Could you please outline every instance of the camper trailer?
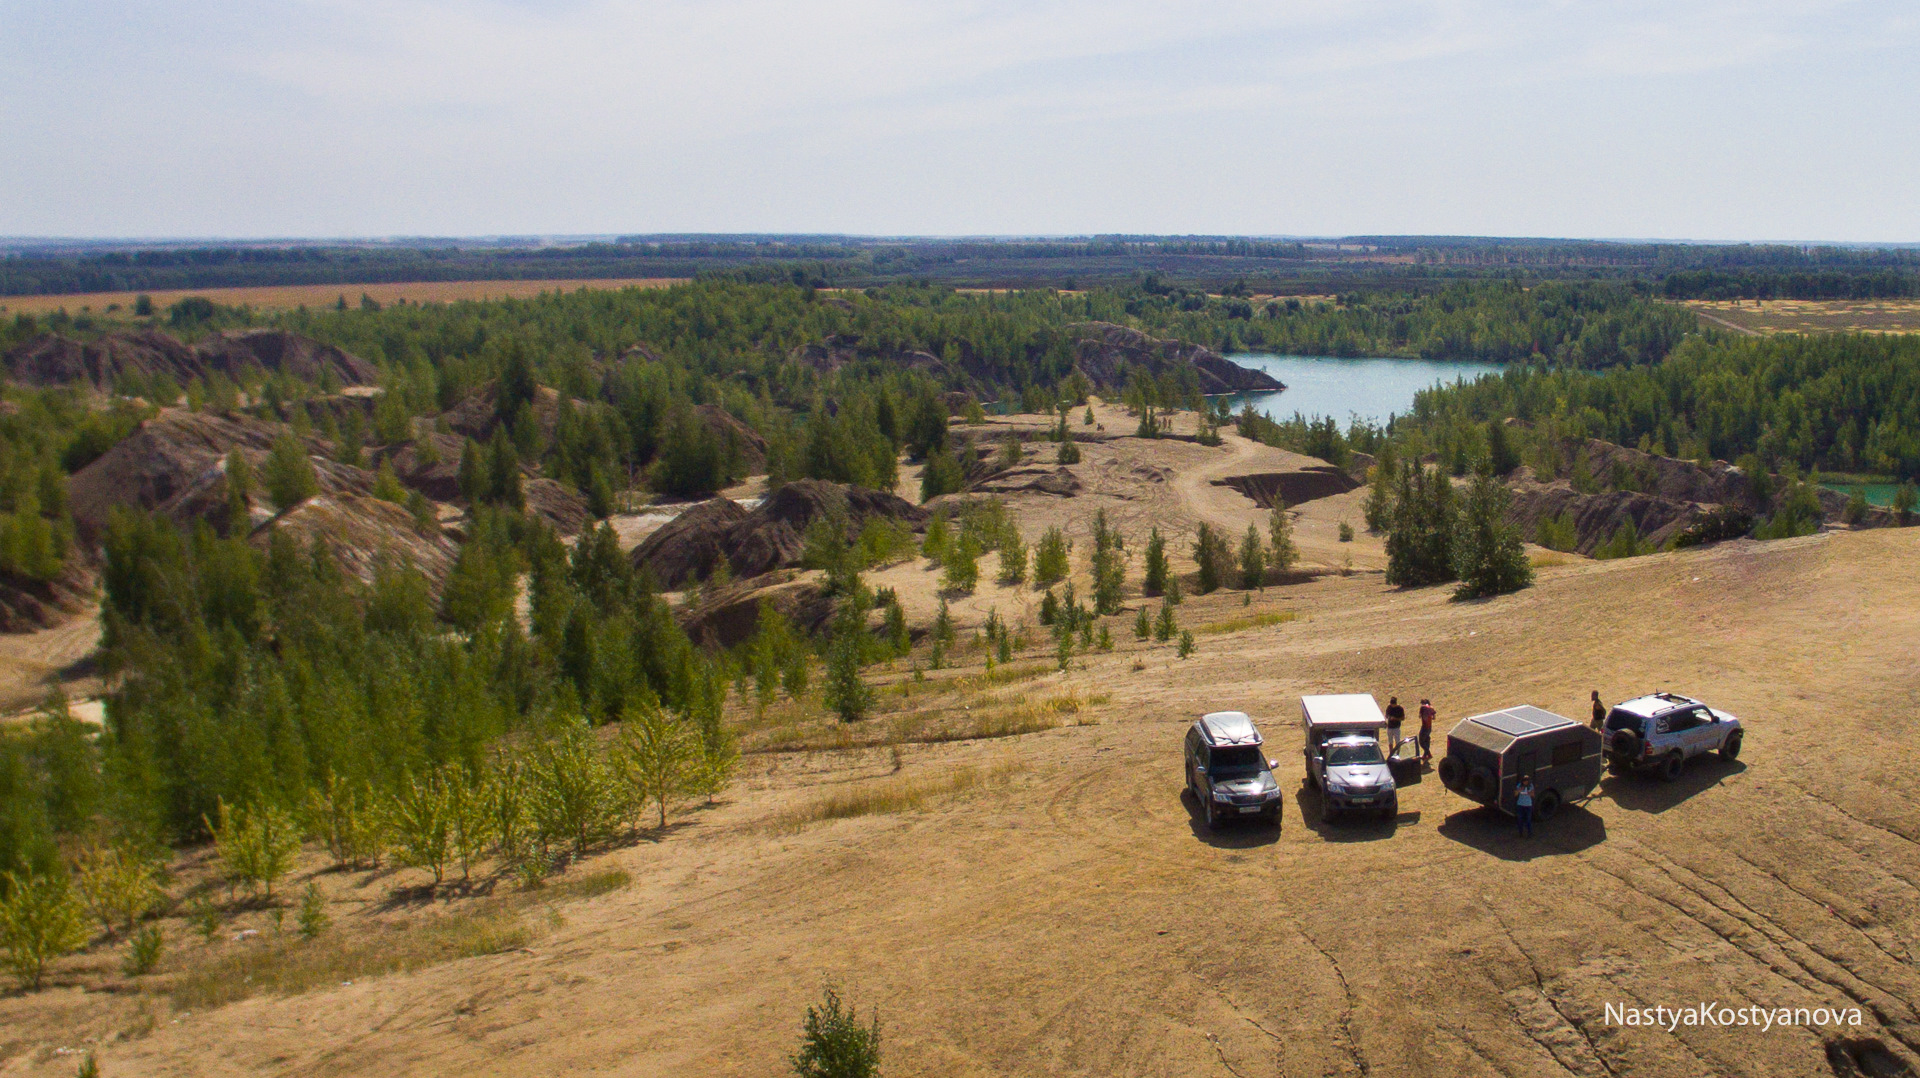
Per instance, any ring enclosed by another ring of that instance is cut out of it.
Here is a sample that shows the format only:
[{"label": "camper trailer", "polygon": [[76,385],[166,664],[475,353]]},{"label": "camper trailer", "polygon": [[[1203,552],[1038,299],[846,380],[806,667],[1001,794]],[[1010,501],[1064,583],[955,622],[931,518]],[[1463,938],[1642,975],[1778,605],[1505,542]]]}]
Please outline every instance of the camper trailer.
[{"label": "camper trailer", "polygon": [[1445,756],[1438,765],[1439,778],[1449,790],[1512,815],[1515,811],[1514,788],[1519,777],[1532,776],[1535,788],[1535,819],[1549,820],[1561,805],[1587,796],[1600,779],[1604,763],[1601,734],[1583,724],[1528,704],[1463,719],[1447,736]]}]

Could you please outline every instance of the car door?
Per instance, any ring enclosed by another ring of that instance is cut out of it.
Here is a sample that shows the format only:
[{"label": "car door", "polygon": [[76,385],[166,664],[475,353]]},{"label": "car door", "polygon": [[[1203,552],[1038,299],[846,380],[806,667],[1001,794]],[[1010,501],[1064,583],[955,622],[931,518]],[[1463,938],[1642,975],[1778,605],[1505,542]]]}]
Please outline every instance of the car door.
[{"label": "car door", "polygon": [[1723,735],[1724,730],[1711,710],[1705,707],[1696,707],[1693,711],[1695,726],[1688,732],[1689,744],[1689,755],[1697,755],[1711,752],[1718,748]]}]

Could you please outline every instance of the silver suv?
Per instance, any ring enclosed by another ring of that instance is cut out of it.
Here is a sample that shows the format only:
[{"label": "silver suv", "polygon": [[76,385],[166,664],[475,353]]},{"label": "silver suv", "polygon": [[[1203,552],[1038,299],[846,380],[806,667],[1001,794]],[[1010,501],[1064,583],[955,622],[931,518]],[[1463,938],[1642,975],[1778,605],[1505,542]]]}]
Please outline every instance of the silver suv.
[{"label": "silver suv", "polygon": [[1632,771],[1653,771],[1669,782],[1679,779],[1687,759],[1714,751],[1731,761],[1742,751],[1743,729],[1737,717],[1687,697],[1669,693],[1657,693],[1622,702],[1611,709],[1606,719],[1604,735],[1609,772],[1617,775]]},{"label": "silver suv", "polygon": [[1279,826],[1282,815],[1282,795],[1272,773],[1273,762],[1264,757],[1262,737],[1246,714],[1239,712],[1222,712],[1205,715],[1186,732],[1184,753],[1186,784],[1202,808],[1208,828],[1218,829],[1231,819],[1249,818]]}]

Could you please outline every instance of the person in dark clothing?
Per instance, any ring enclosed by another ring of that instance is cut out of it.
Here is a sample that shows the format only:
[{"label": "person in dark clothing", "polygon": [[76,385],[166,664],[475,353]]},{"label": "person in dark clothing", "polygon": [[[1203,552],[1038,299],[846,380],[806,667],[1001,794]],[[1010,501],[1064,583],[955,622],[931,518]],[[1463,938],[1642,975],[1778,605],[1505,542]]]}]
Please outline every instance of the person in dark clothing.
[{"label": "person in dark clothing", "polygon": [[1389,704],[1385,711],[1389,740],[1388,750],[1390,755],[1397,753],[1400,744],[1401,730],[1405,717],[1405,708],[1397,702],[1397,697],[1390,696]]},{"label": "person in dark clothing", "polygon": [[1534,786],[1531,776],[1523,776],[1517,782],[1515,788],[1516,819],[1521,837],[1531,837],[1533,832]]},{"label": "person in dark clothing", "polygon": [[1422,698],[1418,712],[1420,723],[1418,741],[1422,762],[1432,762],[1431,746],[1433,725],[1437,717],[1437,711],[1427,698]]},{"label": "person in dark clothing", "polygon": [[1591,694],[1592,708],[1592,716],[1591,725],[1593,729],[1599,730],[1603,728],[1608,709],[1601,701],[1597,690],[1593,690]]}]

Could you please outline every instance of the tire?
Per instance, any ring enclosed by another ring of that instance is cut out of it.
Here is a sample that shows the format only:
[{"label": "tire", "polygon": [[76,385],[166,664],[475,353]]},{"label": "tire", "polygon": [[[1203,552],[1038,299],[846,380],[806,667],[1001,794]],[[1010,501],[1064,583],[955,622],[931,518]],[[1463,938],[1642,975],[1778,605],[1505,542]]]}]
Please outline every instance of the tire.
[{"label": "tire", "polygon": [[1638,732],[1631,730],[1620,730],[1615,732],[1608,746],[1612,755],[1625,759],[1637,758],[1642,753],[1642,742]]},{"label": "tire", "polygon": [[1743,731],[1736,729],[1728,734],[1718,751],[1721,757],[1729,762],[1737,759],[1741,751],[1743,736]]},{"label": "tire", "polygon": [[1561,804],[1561,798],[1557,790],[1550,789],[1541,793],[1536,800],[1534,811],[1536,821],[1544,822],[1553,818]]},{"label": "tire", "polygon": [[1330,796],[1322,791],[1320,798],[1321,808],[1320,817],[1323,824],[1331,824],[1336,820],[1338,813]]},{"label": "tire", "polygon": [[1204,800],[1206,825],[1210,831],[1219,831],[1223,824],[1217,810],[1217,803],[1209,796]]},{"label": "tire", "polygon": [[1437,768],[1438,777],[1446,788],[1457,791],[1465,777],[1465,768],[1461,761],[1454,757],[1449,756],[1442,759]]},{"label": "tire", "polygon": [[1662,761],[1660,765],[1660,776],[1664,781],[1671,782],[1677,781],[1683,773],[1685,760],[1683,754],[1677,751],[1668,754]]},{"label": "tire", "polygon": [[1468,774],[1465,781],[1463,791],[1470,798],[1480,801],[1487,801],[1498,794],[1498,784],[1491,772],[1486,767],[1475,767]]}]

